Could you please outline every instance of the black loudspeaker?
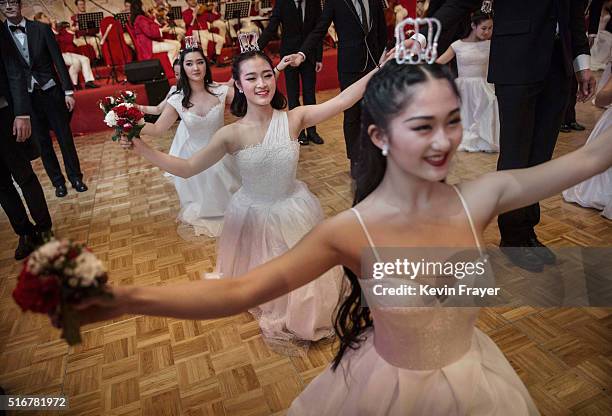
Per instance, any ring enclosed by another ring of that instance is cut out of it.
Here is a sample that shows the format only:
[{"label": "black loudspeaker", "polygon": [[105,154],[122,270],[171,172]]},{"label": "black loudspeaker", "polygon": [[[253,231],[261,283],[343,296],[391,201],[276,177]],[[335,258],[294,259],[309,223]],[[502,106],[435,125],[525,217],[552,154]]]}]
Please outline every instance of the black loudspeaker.
[{"label": "black loudspeaker", "polygon": [[162,65],[158,59],[150,59],[152,60],[147,60],[129,63],[125,65],[125,72],[128,82],[134,84],[145,83],[143,82],[165,78],[165,76]]}]

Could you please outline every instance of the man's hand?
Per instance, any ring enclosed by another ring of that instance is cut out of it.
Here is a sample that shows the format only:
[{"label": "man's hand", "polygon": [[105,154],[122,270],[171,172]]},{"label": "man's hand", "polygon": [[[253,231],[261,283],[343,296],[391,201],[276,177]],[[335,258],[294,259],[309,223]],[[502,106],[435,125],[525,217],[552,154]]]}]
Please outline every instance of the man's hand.
[{"label": "man's hand", "polygon": [[75,106],[75,102],[76,104],[74,97],[70,95],[66,95],[68,96],[65,96],[65,100],[66,106],[69,112],[72,112]]},{"label": "man's hand", "polygon": [[13,125],[13,133],[16,137],[16,142],[23,142],[28,139],[31,135],[31,124],[29,116],[28,118],[15,118]]},{"label": "man's hand", "polygon": [[321,62],[316,62],[315,66],[315,70],[317,73],[321,71],[323,68],[323,63]]},{"label": "man's hand", "polygon": [[304,57],[302,54],[296,53],[295,54],[287,55],[286,57],[290,59],[291,63],[291,66],[296,67],[300,65],[304,62]]},{"label": "man's hand", "polygon": [[591,72],[589,68],[581,71],[576,72],[576,76],[578,84],[577,100],[581,102],[585,102],[592,98],[595,92],[596,85],[596,81]]}]

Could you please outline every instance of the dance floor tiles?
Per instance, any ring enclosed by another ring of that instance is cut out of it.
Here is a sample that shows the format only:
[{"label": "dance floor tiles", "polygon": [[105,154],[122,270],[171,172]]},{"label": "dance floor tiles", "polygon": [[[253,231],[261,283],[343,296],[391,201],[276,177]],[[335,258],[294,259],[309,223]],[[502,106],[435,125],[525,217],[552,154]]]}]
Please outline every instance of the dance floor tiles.
[{"label": "dance floor tiles", "polygon": [[[167,318],[127,316],[85,327],[82,345],[68,348],[44,317],[20,313],[10,297],[21,266],[11,258],[17,241],[3,213],[0,217],[0,341],[0,384],[12,394],[67,394],[70,398],[70,412],[33,412],[32,414],[92,415],[284,415],[292,400],[328,365],[334,354],[334,342],[327,340],[312,345],[306,355],[288,357],[276,354],[264,343],[257,324],[247,312],[231,317],[206,321],[189,321]],[[216,241],[201,236],[186,242],[177,234],[176,216],[180,208],[173,185],[159,170],[110,141],[109,134],[98,134],[76,139],[89,191],[80,195],[70,188],[68,198],[57,199],[39,160],[33,163],[45,190],[57,235],[88,244],[108,267],[112,284],[163,285],[197,279],[214,268]],[[477,325],[499,345],[527,387],[543,415],[612,415],[612,331],[612,310],[603,308],[565,308],[561,309],[503,308],[483,310]],[[326,140],[326,145],[302,147],[298,176],[320,200],[327,217],[350,207],[352,199],[340,116],[321,124],[317,130]],[[595,211],[564,203],[559,195],[542,202],[542,223],[537,230],[543,241],[556,247],[612,245],[612,224]],[[495,169],[496,154],[457,154],[449,181],[465,180]],[[586,132],[560,135],[556,156],[582,145],[601,111],[580,103],[577,117],[589,127]],[[496,223],[485,229],[485,242],[492,246],[500,240]],[[168,151],[172,134],[150,140],[159,150]],[[319,99],[329,99],[335,92],[319,93]],[[499,267],[512,268],[507,261]]]}]

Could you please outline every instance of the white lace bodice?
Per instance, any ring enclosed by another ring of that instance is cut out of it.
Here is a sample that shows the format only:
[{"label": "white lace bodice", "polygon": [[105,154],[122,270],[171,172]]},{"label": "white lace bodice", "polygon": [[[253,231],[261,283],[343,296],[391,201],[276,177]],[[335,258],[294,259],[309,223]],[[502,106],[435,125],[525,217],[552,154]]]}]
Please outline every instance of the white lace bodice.
[{"label": "white lace bodice", "polygon": [[219,103],[215,105],[203,116],[199,115],[195,112],[194,107],[187,109],[182,106],[183,93],[179,92],[172,95],[168,98],[168,103],[175,108],[188,132],[189,140],[195,148],[199,149],[207,145],[215,132],[223,126],[224,122],[224,110],[226,97],[228,90],[227,85],[220,85],[210,88],[217,96]]},{"label": "white lace bodice", "polygon": [[290,138],[287,113],[283,111],[275,110],[264,138],[261,143],[252,146],[248,146],[234,153],[242,182],[240,193],[254,201],[273,204],[277,200],[290,196],[295,188],[297,164],[299,159],[299,142]]},{"label": "white lace bodice", "polygon": [[489,60],[490,40],[475,42],[466,42],[462,40],[456,40],[451,46],[455,52],[457,58],[458,76],[466,78],[471,77],[487,78]]}]

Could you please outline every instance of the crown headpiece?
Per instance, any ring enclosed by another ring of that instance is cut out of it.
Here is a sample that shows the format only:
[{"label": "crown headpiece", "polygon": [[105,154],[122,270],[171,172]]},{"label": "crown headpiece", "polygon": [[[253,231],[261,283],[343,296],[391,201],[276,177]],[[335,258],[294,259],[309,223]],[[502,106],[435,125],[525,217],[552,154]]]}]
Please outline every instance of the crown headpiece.
[{"label": "crown headpiece", "polygon": [[258,38],[258,32],[249,32],[247,33],[239,33],[238,36],[241,52],[242,53],[253,51],[259,51]]},{"label": "crown headpiece", "polygon": [[199,47],[199,43],[197,38],[193,36],[186,36],[184,39],[185,45],[185,49],[196,49]]},{"label": "crown headpiece", "polygon": [[[431,64],[435,62],[438,56],[437,49],[442,26],[439,20],[435,18],[408,18],[403,20],[396,26],[395,31],[396,42],[395,51],[395,59],[398,64],[409,64],[414,65],[422,63],[426,63]],[[416,38],[411,47],[407,47],[406,36],[408,29],[417,39],[419,34],[425,35],[425,28],[427,32],[425,36],[427,43],[423,49]]]},{"label": "crown headpiece", "polygon": [[491,14],[493,9],[493,0],[484,0],[481,7],[481,12],[485,14]]}]

